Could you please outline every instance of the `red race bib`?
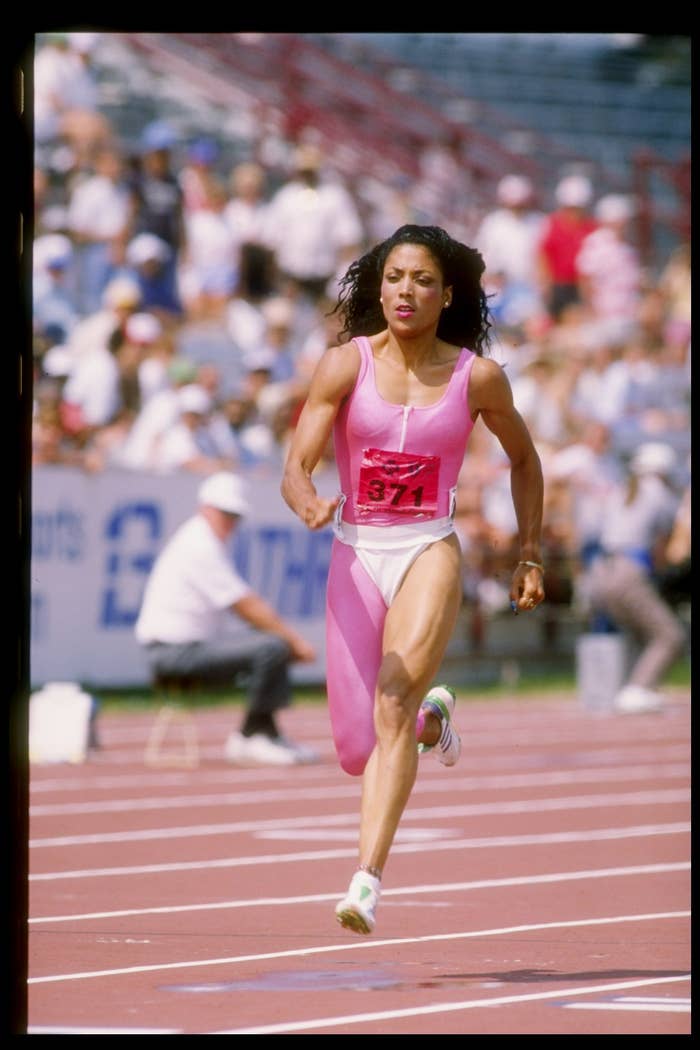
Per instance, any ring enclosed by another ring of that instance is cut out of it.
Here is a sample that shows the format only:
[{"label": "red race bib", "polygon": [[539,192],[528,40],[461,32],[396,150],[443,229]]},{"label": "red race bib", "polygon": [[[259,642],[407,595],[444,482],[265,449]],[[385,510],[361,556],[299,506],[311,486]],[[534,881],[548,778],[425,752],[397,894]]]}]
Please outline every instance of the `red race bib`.
[{"label": "red race bib", "polygon": [[382,512],[397,513],[418,518],[434,517],[437,507],[440,460],[439,456],[423,456],[418,454],[397,452],[378,449],[366,449],[363,453],[358,490],[357,507],[361,513]]}]

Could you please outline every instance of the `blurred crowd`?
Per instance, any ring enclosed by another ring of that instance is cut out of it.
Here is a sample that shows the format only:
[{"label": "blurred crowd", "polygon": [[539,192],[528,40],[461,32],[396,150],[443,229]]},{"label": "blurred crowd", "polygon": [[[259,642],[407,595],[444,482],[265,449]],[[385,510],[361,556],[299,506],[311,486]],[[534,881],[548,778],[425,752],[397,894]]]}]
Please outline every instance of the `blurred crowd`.
[{"label": "blurred crowd", "polygon": [[[339,338],[335,306],[339,279],[354,258],[406,221],[442,225],[483,252],[493,323],[491,354],[507,369],[517,406],[531,430],[543,463],[546,484],[545,553],[549,605],[584,601],[581,579],[601,539],[605,511],[636,477],[663,486],[666,528],[678,537],[690,500],[690,247],[682,243],[654,273],[644,266],[634,241],[635,200],[631,196],[599,194],[586,174],[563,171],[550,201],[519,171],[494,181],[492,205],[477,213],[468,200],[468,180],[450,155],[430,150],[416,185],[349,184],[304,125],[251,138],[248,156],[226,169],[222,144],[209,134],[185,139],[168,120],[146,121],[136,142],[125,142],[103,108],[92,57],[101,35],[83,32],[43,35],[35,53],[35,196],[32,301],[34,368],[32,463],[75,466],[87,471],[118,470],[209,473],[228,468],[251,474],[278,474],[318,357]],[[508,464],[484,426],[472,434],[458,496],[457,517],[465,558],[465,594],[475,610],[472,641],[479,645],[480,616],[504,609],[517,529],[508,490]],[[655,550],[660,573],[689,560],[689,546]],[[465,195],[463,230],[453,226],[455,188]]]}]

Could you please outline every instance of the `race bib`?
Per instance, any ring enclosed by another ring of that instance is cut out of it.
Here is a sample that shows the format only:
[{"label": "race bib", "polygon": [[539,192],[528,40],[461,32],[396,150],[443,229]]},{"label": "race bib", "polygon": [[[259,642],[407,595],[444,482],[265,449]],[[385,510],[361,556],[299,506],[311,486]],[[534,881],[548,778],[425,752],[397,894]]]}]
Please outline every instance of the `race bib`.
[{"label": "race bib", "polygon": [[423,456],[418,454],[396,452],[378,449],[366,449],[363,453],[358,490],[357,507],[361,513],[380,512],[398,513],[419,518],[433,517],[437,510],[440,458],[436,456]]}]

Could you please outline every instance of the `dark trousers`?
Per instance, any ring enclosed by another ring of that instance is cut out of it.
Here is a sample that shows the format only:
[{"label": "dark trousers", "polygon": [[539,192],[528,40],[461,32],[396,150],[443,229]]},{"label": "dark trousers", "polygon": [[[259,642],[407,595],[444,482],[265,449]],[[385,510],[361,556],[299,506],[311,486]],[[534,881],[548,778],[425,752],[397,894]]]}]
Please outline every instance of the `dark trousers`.
[{"label": "dark trousers", "polygon": [[291,704],[291,687],[289,674],[290,650],[286,642],[276,636],[255,632],[244,638],[219,638],[209,641],[174,644],[156,642],[145,647],[151,673],[195,677],[203,682],[245,684],[248,714],[270,714]]}]

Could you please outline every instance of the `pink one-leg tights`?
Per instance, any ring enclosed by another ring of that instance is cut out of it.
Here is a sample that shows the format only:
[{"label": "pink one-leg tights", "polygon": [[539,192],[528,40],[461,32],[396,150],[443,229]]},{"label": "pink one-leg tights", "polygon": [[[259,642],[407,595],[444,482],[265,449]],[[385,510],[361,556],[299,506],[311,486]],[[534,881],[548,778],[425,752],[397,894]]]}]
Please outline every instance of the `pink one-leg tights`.
[{"label": "pink one-leg tights", "polygon": [[[375,745],[374,710],[375,690],[382,657],[382,639],[387,607],[379,590],[349,545],[334,540],[327,585],[326,647],[327,687],[331,725],[336,751],[342,768],[351,775],[361,775]],[[420,737],[425,720],[421,710],[416,723],[416,738]]]}]

